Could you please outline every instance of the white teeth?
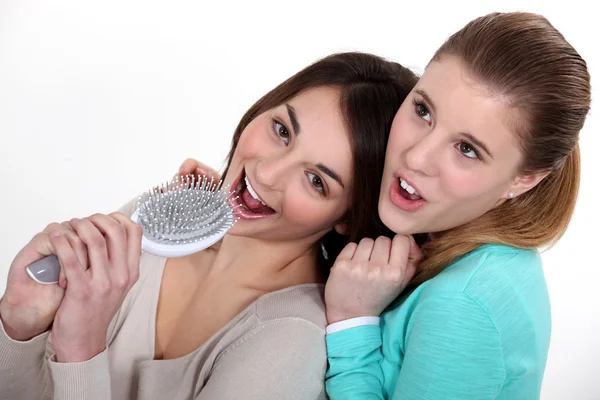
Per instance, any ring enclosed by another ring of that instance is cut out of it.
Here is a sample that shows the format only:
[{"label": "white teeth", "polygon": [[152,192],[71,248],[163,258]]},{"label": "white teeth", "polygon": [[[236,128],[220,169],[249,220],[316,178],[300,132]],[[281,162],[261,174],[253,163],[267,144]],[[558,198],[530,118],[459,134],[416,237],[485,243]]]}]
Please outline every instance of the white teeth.
[{"label": "white teeth", "polygon": [[414,188],[407,183],[404,179],[400,178],[400,184],[402,188],[406,190],[409,194],[419,195]]},{"label": "white teeth", "polygon": [[251,185],[249,180],[248,179],[246,175],[245,178],[245,182],[248,190],[252,197],[257,200],[260,201],[262,205],[268,206],[260,198]]}]

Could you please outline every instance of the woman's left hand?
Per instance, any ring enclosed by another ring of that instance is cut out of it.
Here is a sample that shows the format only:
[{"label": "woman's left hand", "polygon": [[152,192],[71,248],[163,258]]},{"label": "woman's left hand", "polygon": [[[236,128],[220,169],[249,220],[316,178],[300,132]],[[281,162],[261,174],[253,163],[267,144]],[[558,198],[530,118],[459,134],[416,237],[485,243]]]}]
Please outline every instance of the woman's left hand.
[{"label": "woman's left hand", "polygon": [[130,289],[138,279],[141,250],[142,228],[120,212],[108,215],[96,214],[84,219],[73,219],[68,223],[87,247],[89,269],[80,263],[72,247],[63,235],[52,236],[53,244],[64,271],[67,283],[64,297],[57,311],[52,329],[52,342],[58,362],[79,362],[88,360],[105,350],[108,326],[121,305]]},{"label": "woman's left hand", "polygon": [[406,287],[412,278],[416,270],[416,266],[422,257],[421,251],[411,236],[397,235],[391,240],[386,237],[379,237],[375,241],[369,238],[362,239],[359,244],[349,243],[340,253],[333,266],[326,284],[325,297],[327,320],[329,324],[352,318],[364,316],[378,316]]}]

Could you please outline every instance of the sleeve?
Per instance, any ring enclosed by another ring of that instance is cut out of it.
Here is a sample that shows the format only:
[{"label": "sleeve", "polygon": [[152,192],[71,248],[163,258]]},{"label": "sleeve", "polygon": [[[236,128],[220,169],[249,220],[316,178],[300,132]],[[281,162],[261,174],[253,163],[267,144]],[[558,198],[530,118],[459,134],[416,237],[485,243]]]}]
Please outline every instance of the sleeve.
[{"label": "sleeve", "polygon": [[27,341],[16,341],[9,337],[5,331],[2,321],[0,319],[0,399],[28,400],[51,399],[51,377],[45,359],[48,344],[49,330]]},{"label": "sleeve", "polygon": [[[15,341],[6,334],[2,321],[0,319],[0,398],[23,400],[53,399],[58,400],[84,399],[95,400],[107,400],[111,399],[110,390],[110,377],[107,350],[87,361],[79,363],[59,363],[55,361],[55,356],[49,339],[50,331],[45,332],[27,341]],[[138,196],[122,206],[118,211],[128,216],[132,215],[137,206]]]},{"label": "sleeve", "polygon": [[51,372],[54,389],[54,400],[74,400],[78,399],[95,400],[111,400],[111,385],[107,349],[89,360],[83,362],[71,363],[62,363],[56,362],[56,356],[52,353],[47,361]]},{"label": "sleeve", "polygon": [[41,399],[68,400],[82,399],[95,400],[110,400],[110,379],[107,355],[107,350],[87,361],[79,363],[57,363],[51,344],[49,343],[50,331],[45,332],[27,341],[15,341],[7,335],[0,319],[0,398],[12,399],[35,400]]},{"label": "sleeve", "polygon": [[344,330],[359,326],[368,325],[379,325],[380,321],[380,318],[376,316],[363,316],[340,321],[333,323],[327,326],[326,331],[328,335]]},{"label": "sleeve", "polygon": [[329,366],[326,376],[326,388],[328,396],[333,400],[360,400],[383,399],[383,374],[380,364],[382,357],[382,336],[380,326],[371,324],[359,326],[343,330],[326,336],[327,351]]},{"label": "sleeve", "polygon": [[[105,350],[89,360],[83,362],[73,363],[60,363],[56,361],[56,357],[53,352],[49,352],[47,356],[47,363],[50,370],[54,388],[54,400],[77,400],[81,399],[98,400],[111,400],[111,380],[107,348]],[[130,217],[137,208],[138,200],[137,196],[120,207],[118,211],[129,217]],[[120,307],[118,313],[114,316],[113,321],[109,327],[109,333],[121,309]]]},{"label": "sleeve", "polygon": [[200,400],[236,400],[240,399],[253,400],[288,400],[325,399],[324,378],[327,360],[324,339],[325,331],[307,320],[295,318],[286,318],[265,323],[256,327],[226,349],[217,360],[205,386],[195,399]]},{"label": "sleeve", "polygon": [[495,399],[502,387],[506,376],[498,332],[495,325],[483,308],[467,295],[461,292],[440,295],[426,300],[416,306],[409,322],[405,343],[405,352],[403,362],[393,395],[393,400],[422,400],[469,399],[488,400]]}]

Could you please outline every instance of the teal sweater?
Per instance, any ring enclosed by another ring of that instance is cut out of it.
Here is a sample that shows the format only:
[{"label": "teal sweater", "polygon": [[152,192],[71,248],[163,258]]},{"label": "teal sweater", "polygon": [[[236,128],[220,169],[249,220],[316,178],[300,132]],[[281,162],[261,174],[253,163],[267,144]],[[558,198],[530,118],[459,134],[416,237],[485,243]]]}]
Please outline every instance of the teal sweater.
[{"label": "teal sweater", "polygon": [[497,245],[486,245],[459,259],[433,278],[398,299],[381,316],[380,325],[365,325],[327,335],[329,366],[327,373],[326,389],[331,399],[456,400],[460,399],[473,400],[529,400],[538,399],[549,347],[551,324],[549,298],[538,252]]}]

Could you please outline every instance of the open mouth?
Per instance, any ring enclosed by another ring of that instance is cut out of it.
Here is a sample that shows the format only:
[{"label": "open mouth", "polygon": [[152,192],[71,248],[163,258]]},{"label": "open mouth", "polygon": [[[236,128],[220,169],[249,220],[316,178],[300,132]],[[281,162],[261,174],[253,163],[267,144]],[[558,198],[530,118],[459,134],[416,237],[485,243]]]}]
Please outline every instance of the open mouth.
[{"label": "open mouth", "polygon": [[402,178],[398,178],[399,188],[399,192],[401,196],[408,200],[414,201],[418,200],[422,200],[422,198],[417,191]]},{"label": "open mouth", "polygon": [[390,197],[393,204],[402,210],[409,212],[415,212],[425,205],[427,202],[417,191],[417,190],[401,177],[396,177],[393,182],[390,189]]},{"label": "open mouth", "polygon": [[265,217],[275,213],[275,212],[259,195],[253,187],[250,180],[246,174],[245,169],[243,169],[241,174],[236,181],[233,191],[238,198],[235,202],[240,206],[237,209],[239,217],[243,219],[253,219]]}]

